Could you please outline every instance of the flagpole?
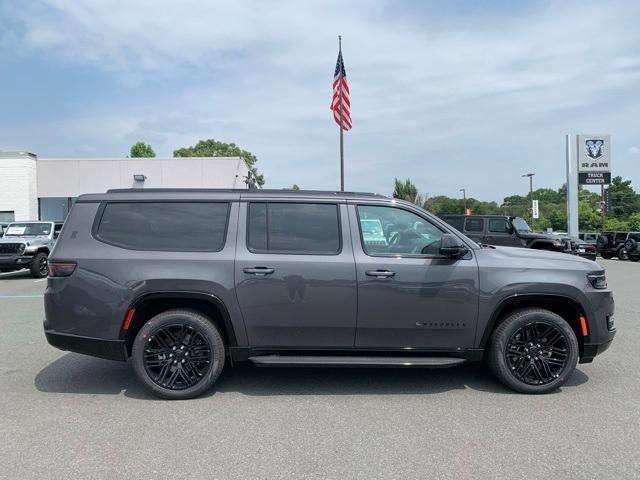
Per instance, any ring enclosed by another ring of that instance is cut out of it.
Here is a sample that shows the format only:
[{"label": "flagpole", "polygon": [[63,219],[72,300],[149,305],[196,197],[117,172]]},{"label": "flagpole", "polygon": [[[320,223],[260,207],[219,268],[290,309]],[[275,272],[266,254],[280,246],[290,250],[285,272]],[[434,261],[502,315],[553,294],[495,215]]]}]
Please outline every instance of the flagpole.
[{"label": "flagpole", "polygon": [[[344,193],[344,148],[343,135],[342,112],[342,107],[340,110],[340,132],[339,136],[340,140],[340,191]],[[339,53],[341,53],[341,35],[338,35],[339,43]]]}]

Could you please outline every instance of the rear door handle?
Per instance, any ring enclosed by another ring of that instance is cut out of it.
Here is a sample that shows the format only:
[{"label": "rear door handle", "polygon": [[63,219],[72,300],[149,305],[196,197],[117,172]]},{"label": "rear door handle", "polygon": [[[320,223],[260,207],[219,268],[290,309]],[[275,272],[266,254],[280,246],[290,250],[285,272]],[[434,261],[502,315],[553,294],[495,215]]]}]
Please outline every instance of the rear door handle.
[{"label": "rear door handle", "polygon": [[263,276],[269,274],[273,274],[275,270],[273,269],[275,268],[263,267],[255,267],[253,268],[245,268],[243,269],[244,273],[251,274],[258,276]]},{"label": "rear door handle", "polygon": [[369,270],[364,273],[368,276],[373,276],[379,278],[387,278],[395,276],[395,272],[387,270]]}]

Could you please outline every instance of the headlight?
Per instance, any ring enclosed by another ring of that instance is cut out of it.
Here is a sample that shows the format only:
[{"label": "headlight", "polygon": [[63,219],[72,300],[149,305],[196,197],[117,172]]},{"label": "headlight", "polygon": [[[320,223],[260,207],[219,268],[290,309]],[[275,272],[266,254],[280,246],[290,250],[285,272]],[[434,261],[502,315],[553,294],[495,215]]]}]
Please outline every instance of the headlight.
[{"label": "headlight", "polygon": [[593,287],[593,288],[598,289],[606,289],[607,285],[606,276],[604,272],[596,274],[590,274],[586,276]]}]

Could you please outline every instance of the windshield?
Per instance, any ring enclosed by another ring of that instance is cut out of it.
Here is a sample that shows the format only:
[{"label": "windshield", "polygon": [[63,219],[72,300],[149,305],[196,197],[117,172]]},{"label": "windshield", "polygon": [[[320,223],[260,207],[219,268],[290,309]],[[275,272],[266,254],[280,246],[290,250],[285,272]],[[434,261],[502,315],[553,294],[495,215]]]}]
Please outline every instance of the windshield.
[{"label": "windshield", "polygon": [[524,219],[520,217],[515,217],[513,218],[512,219],[512,223],[517,232],[531,232],[532,230]]},{"label": "windshield", "polygon": [[5,233],[5,237],[14,236],[30,236],[49,235],[51,231],[51,225],[47,223],[11,223],[8,227]]}]

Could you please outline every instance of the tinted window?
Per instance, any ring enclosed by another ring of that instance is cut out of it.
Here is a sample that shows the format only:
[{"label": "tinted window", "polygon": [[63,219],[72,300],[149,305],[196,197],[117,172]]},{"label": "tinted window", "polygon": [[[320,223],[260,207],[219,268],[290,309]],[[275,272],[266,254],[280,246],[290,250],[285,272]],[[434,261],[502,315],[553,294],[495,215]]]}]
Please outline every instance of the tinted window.
[{"label": "tinted window", "polygon": [[425,219],[411,212],[399,208],[378,206],[358,206],[358,213],[363,249],[368,254],[427,254],[434,255],[439,253],[440,241],[443,232]]},{"label": "tinted window", "polygon": [[510,233],[510,228],[509,224],[506,219],[490,219],[488,223],[488,231],[494,233]]},{"label": "tinted window", "polygon": [[443,218],[448,224],[452,226],[456,229],[460,231],[462,231],[463,227],[463,220],[465,220],[461,217],[443,217]]},{"label": "tinted window", "polygon": [[329,254],[337,254],[340,249],[340,236],[337,205],[333,204],[281,203],[249,203],[248,238],[248,248],[252,251],[296,253]]},{"label": "tinted window", "polygon": [[483,232],[484,228],[484,220],[480,218],[466,218],[465,223],[465,231],[470,232]]},{"label": "tinted window", "polygon": [[229,207],[228,203],[217,203],[155,202],[153,203],[110,203],[105,206],[97,233],[98,239],[126,248],[141,250],[191,251],[220,251],[224,245]]}]

